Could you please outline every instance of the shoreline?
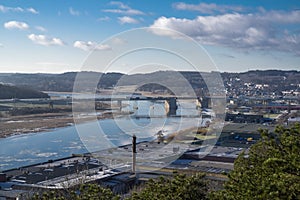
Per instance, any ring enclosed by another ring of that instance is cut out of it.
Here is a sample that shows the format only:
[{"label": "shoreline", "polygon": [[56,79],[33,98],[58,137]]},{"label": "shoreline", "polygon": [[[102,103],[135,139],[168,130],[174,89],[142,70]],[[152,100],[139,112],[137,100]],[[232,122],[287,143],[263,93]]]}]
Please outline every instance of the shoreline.
[{"label": "shoreline", "polygon": [[[57,128],[63,128],[71,126],[75,124],[72,112],[67,112],[63,113],[48,113],[28,115],[24,115],[12,116],[0,119],[0,139],[7,138],[12,136],[23,135],[33,133],[40,133],[50,131]],[[112,118],[114,114],[111,112],[105,112],[97,116],[97,120],[108,119]],[[82,123],[94,120],[96,116],[87,116],[82,117],[80,121]]]}]

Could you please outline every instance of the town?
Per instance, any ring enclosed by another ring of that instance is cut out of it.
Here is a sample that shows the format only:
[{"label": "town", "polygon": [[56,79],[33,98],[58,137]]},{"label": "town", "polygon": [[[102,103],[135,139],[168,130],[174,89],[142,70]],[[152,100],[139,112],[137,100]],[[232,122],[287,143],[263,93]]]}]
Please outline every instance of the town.
[{"label": "town", "polygon": [[[0,195],[8,199],[27,198],[34,194],[51,189],[60,190],[73,187],[78,184],[94,182],[109,188],[116,194],[126,195],[135,185],[139,185],[148,180],[162,175],[171,176],[175,172],[189,173],[206,172],[206,178],[219,187],[227,180],[226,176],[233,168],[235,159],[243,152],[248,152],[250,147],[260,139],[259,129],[266,129],[272,132],[279,123],[289,126],[300,121],[300,85],[299,80],[300,73],[296,71],[289,72],[277,71],[260,71],[258,72],[248,72],[247,77],[251,77],[251,73],[255,74],[255,81],[244,78],[242,74],[223,74],[224,83],[226,92],[225,102],[226,112],[223,116],[226,123],[219,134],[209,130],[218,123],[217,116],[212,111],[212,99],[206,96],[194,98],[195,108],[199,110],[199,116],[189,116],[191,121],[198,117],[207,118],[208,122],[195,128],[183,130],[176,134],[164,134],[163,130],[159,132],[153,140],[136,142],[136,138],[132,143],[89,153],[73,154],[68,157],[47,160],[43,162],[5,170],[0,174]],[[149,91],[150,85],[143,88],[146,92],[140,89],[131,96],[117,99],[109,98],[95,98],[95,108],[101,111],[108,110],[114,112],[118,111],[120,115],[124,102],[165,101],[166,117],[181,118],[188,117],[183,115],[177,115],[178,104],[182,101],[191,101],[186,97],[175,97],[163,88],[156,86]],[[34,100],[15,99],[13,104],[8,100],[1,100],[2,113],[8,115],[12,111],[24,108],[24,103],[30,103],[31,107],[38,109],[44,108],[42,112],[53,112],[53,108],[63,105],[65,110],[70,110],[74,100],[67,95],[55,96],[60,93],[52,92],[50,98]],[[125,116],[130,115],[138,119],[155,117],[150,115],[136,115],[132,112],[121,115]],[[277,92],[278,85],[270,83],[272,78],[281,80],[287,84],[280,83],[281,87]],[[185,72],[186,77],[199,82],[196,78],[199,74]],[[259,79],[257,74],[270,75],[269,79]],[[116,102],[115,107],[108,107],[106,102]],[[145,96],[151,92],[152,96]],[[23,104],[23,108],[18,106]]]}]

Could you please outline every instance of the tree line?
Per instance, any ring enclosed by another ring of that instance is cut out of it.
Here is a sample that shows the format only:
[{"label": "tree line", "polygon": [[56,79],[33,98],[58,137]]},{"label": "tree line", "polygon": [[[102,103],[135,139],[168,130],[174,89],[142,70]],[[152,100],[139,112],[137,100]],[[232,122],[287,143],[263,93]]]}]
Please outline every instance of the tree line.
[{"label": "tree line", "polygon": [[40,98],[48,98],[50,97],[46,94],[29,88],[12,86],[0,84],[0,99],[21,99]]}]

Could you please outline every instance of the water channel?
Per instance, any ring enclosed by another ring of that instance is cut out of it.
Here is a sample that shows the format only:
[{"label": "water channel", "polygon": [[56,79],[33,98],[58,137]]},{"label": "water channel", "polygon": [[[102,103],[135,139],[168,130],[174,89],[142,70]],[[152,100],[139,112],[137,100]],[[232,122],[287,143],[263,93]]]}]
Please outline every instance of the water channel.
[{"label": "water channel", "polygon": [[[156,132],[163,129],[166,134],[185,129],[190,127],[199,126],[207,122],[199,117],[165,117],[164,102],[138,101],[129,101],[123,103],[127,106],[123,109],[135,112],[130,116],[125,116],[112,119],[105,119],[67,127],[51,130],[46,132],[17,135],[0,139],[0,171],[29,165],[47,161],[51,159],[57,159],[71,156],[72,154],[87,153],[88,149],[84,145],[80,136],[77,131],[86,131],[87,134],[91,132],[97,132],[100,126],[108,141],[117,146],[131,143],[131,134],[138,134],[142,129],[143,135],[138,137],[138,141],[154,140]],[[178,108],[177,113],[180,115],[192,115],[199,116],[200,112],[196,108],[195,103],[191,102],[178,102]],[[146,115],[151,116],[148,118],[137,118],[136,116]],[[100,150],[105,147],[98,145],[93,150]]]}]

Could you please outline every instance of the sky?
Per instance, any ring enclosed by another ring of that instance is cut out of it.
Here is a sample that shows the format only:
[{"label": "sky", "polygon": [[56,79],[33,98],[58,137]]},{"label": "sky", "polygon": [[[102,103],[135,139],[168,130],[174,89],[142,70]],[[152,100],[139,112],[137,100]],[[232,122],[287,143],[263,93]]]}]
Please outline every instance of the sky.
[{"label": "sky", "polygon": [[[133,41],[121,39],[124,34],[132,33],[138,28],[153,28],[170,29],[175,31],[153,31],[153,38],[140,34],[132,34],[142,47],[143,41],[147,41],[150,46],[152,41],[158,47],[165,37],[170,49],[185,49],[185,55],[192,54],[197,55],[189,46],[189,42],[181,47],[177,45],[179,32],[189,37],[203,47],[219,71],[234,72],[242,72],[250,70],[280,69],[285,70],[300,70],[300,0],[273,0],[247,1],[243,0],[221,1],[174,1],[134,0],[122,1],[90,0],[63,1],[59,0],[0,0],[0,72],[49,73],[58,73],[85,70],[85,65],[91,56],[92,52],[96,51],[98,56],[103,57],[110,53],[115,55],[120,45],[125,49],[131,49]],[[149,61],[143,65],[141,59],[148,51],[142,51],[117,62],[118,66],[110,71],[129,72],[128,66],[133,62],[143,66],[141,72],[149,65]],[[156,51],[155,55],[174,61],[167,64],[173,69],[172,65],[180,65],[179,70],[189,70],[184,63],[167,56]],[[106,67],[90,67],[88,70],[101,71]],[[161,64],[159,59],[152,63]],[[100,60],[96,65],[103,65]]]}]

